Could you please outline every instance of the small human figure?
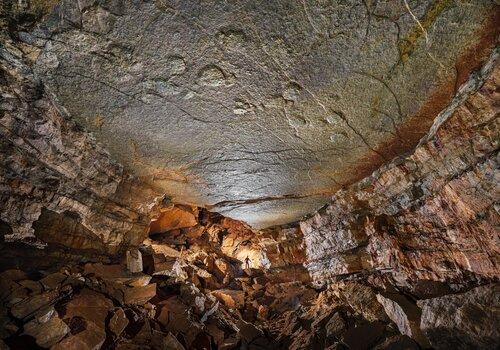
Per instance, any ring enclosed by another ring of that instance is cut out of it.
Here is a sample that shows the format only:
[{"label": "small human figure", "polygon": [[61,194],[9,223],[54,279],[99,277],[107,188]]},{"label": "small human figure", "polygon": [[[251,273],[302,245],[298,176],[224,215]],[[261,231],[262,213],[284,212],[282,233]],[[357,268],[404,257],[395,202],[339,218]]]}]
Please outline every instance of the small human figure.
[{"label": "small human figure", "polygon": [[250,258],[247,256],[245,259],[245,269],[249,269],[250,267]]}]

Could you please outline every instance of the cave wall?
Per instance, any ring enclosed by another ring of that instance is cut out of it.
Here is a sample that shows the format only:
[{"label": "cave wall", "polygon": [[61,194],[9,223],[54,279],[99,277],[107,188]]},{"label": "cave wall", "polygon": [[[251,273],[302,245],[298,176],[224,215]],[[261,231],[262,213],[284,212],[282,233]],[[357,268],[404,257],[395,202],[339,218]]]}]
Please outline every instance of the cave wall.
[{"label": "cave wall", "polygon": [[[57,100],[33,73],[31,66],[33,57],[37,55],[38,49],[28,45],[24,45],[8,36],[7,32],[2,31],[2,42],[0,46],[0,91],[2,98],[0,121],[0,212],[2,224],[9,227],[8,233],[3,236],[6,241],[21,240],[43,245],[42,241],[36,237],[36,224],[43,210],[55,214],[69,213],[60,224],[53,227],[49,241],[80,249],[89,247],[93,244],[96,249],[114,254],[121,245],[138,244],[147,234],[147,229],[157,193],[124,172],[122,166],[114,161],[103,147],[99,145],[91,134],[84,131],[71,121],[65,109],[58,105]],[[84,230],[87,234],[86,243],[75,238]]]},{"label": "cave wall", "polygon": [[359,181],[396,156],[413,148],[470,73],[484,62],[494,47],[499,31],[500,6],[489,0],[456,1],[448,0],[403,1],[295,1],[130,1],[108,0],[84,1],[63,0],[49,2],[55,5],[52,11],[37,28],[21,32],[19,39],[42,50],[34,64],[35,71],[61,102],[78,124],[91,132],[127,170],[160,188],[177,202],[205,207],[260,228],[292,222],[318,209],[340,188]]},{"label": "cave wall", "polygon": [[433,128],[411,155],[397,159],[357,184],[343,189],[334,195],[330,204],[301,224],[307,252],[307,267],[313,279],[321,284],[340,280],[361,278],[376,284],[390,283],[423,298],[442,292],[441,287],[458,290],[474,285],[498,280],[500,273],[500,260],[498,199],[500,194],[498,165],[499,127],[498,117],[500,97],[498,90],[500,68],[496,67],[498,49],[483,68],[475,72],[459,90],[453,101],[436,119]]}]

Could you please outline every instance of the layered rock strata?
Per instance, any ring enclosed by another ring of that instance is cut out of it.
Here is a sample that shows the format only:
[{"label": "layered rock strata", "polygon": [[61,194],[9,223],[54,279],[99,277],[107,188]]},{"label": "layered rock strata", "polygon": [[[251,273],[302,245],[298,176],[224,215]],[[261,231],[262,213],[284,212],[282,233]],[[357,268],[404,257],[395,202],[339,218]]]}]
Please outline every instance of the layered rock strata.
[{"label": "layered rock strata", "polygon": [[155,191],[125,173],[122,166],[113,161],[107,151],[98,144],[92,135],[84,131],[71,121],[65,109],[60,106],[54,96],[32,72],[30,57],[37,54],[37,48],[17,43],[3,34],[0,49],[0,90],[2,98],[0,121],[0,208],[1,235],[8,241],[21,240],[43,244],[52,243],[74,248],[114,253],[122,246],[138,244],[145,238],[150,217],[158,195]]},{"label": "layered rock strata", "polygon": [[390,277],[393,283],[418,295],[425,295],[426,285],[440,282],[451,288],[497,280],[500,275],[499,265],[498,208],[499,191],[498,156],[498,114],[500,69],[496,65],[498,58],[498,49],[482,69],[471,76],[469,82],[462,87],[450,106],[436,120],[435,127],[409,157],[399,158],[356,185],[345,188],[332,197],[332,203],[301,224],[307,251],[307,266],[314,280],[323,283],[333,280],[370,274]]}]

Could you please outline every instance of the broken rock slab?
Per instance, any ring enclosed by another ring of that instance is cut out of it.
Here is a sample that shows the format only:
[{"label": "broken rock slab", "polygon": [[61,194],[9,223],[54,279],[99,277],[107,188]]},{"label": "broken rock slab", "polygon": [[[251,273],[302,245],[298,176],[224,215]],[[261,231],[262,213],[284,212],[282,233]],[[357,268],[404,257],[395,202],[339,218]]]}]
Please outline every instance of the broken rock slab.
[{"label": "broken rock slab", "polygon": [[245,294],[243,291],[239,290],[223,289],[211,291],[211,295],[215,296],[218,300],[225,304],[228,307],[234,309],[238,309],[244,306],[245,302]]},{"label": "broken rock slab", "polygon": [[91,322],[87,322],[85,326],[85,330],[64,339],[59,343],[52,347],[51,350],[96,350],[100,349],[105,340],[106,336],[104,329],[97,326]]},{"label": "broken rock slab", "polygon": [[388,320],[387,316],[381,304],[377,300],[376,292],[370,286],[355,282],[347,282],[338,285],[339,290],[339,294],[344,301],[348,304],[357,312],[358,312],[369,321],[374,321],[379,320],[384,321]]},{"label": "broken rock slab", "polygon": [[420,329],[421,309],[401,294],[391,293],[385,295],[377,294],[377,300],[383,307],[388,316],[397,326],[402,335],[406,335],[418,342],[422,348],[430,348],[430,343]]},{"label": "broken rock slab", "polygon": [[49,291],[29,298],[20,302],[16,304],[11,308],[11,312],[13,316],[19,319],[22,319],[36,312],[42,308],[46,306],[50,305],[58,298],[58,293],[54,291]]},{"label": "broken rock slab", "polygon": [[439,297],[425,300],[421,300],[417,303],[422,309],[421,328],[434,348],[439,349],[496,349],[500,343],[500,314],[499,310],[500,304],[500,284],[492,284],[478,287],[464,293]]},{"label": "broken rock slab", "polygon": [[131,305],[142,305],[146,303],[151,299],[156,296],[156,283],[155,283],[144,286],[136,287],[126,287],[123,289],[124,295],[124,303]]},{"label": "broken rock slab", "polygon": [[117,337],[121,334],[128,324],[129,322],[123,309],[122,308],[118,308],[114,313],[110,320],[109,324],[109,328],[113,334]]},{"label": "broken rock slab", "polygon": [[76,316],[80,317],[89,322],[93,323],[97,326],[104,329],[106,320],[108,313],[113,307],[112,301],[101,294],[89,289],[84,288],[79,294],[66,305],[66,314],[64,315],[64,319],[70,319]]},{"label": "broken rock slab", "polygon": [[46,313],[46,314],[36,318],[24,325],[24,334],[34,337],[37,344],[38,345],[45,348],[49,348],[57,343],[69,333],[70,329],[60,318],[57,312],[53,308]]},{"label": "broken rock slab", "polygon": [[150,227],[150,233],[159,233],[166,232],[177,229],[186,228],[192,227],[198,225],[197,216],[197,211],[194,209],[182,206],[174,206],[174,207],[163,209],[160,215],[157,220],[152,220]]}]

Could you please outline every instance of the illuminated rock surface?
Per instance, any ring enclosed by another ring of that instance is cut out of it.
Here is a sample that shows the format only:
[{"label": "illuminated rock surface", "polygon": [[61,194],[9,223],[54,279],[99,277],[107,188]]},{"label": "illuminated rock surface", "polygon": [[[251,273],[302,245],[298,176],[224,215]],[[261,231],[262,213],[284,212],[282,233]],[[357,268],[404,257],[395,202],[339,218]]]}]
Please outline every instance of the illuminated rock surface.
[{"label": "illuminated rock surface", "polygon": [[0,9],[0,349],[437,349],[492,349],[499,346],[499,223],[498,122],[500,69],[498,65],[499,8],[494,1],[365,1],[361,2],[263,1],[213,1],[5,0]]}]

